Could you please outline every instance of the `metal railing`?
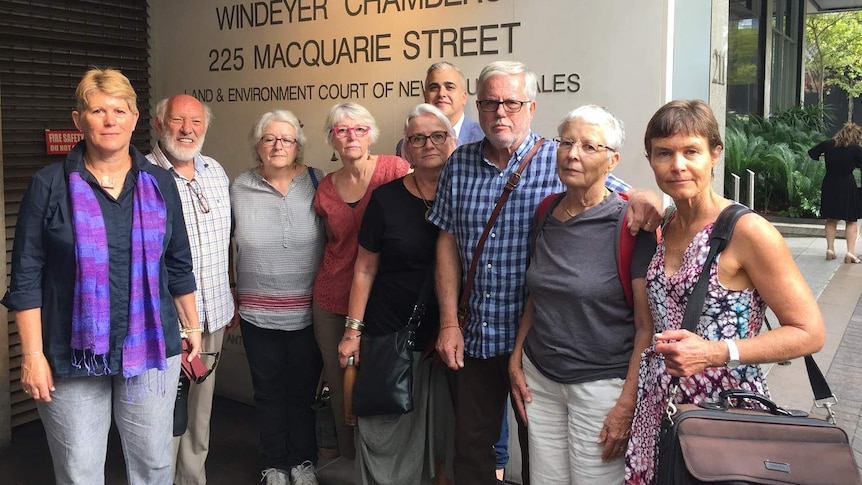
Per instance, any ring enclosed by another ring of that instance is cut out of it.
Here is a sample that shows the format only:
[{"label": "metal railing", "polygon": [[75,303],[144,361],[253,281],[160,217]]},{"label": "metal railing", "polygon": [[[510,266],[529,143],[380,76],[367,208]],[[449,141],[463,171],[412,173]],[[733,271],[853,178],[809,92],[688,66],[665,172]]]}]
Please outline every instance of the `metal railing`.
[{"label": "metal railing", "polygon": [[[755,174],[751,169],[746,169],[748,186],[748,194],[746,206],[754,211],[755,176]],[[734,173],[730,173],[733,180],[733,200],[740,203],[740,192],[741,180],[740,176]]]}]

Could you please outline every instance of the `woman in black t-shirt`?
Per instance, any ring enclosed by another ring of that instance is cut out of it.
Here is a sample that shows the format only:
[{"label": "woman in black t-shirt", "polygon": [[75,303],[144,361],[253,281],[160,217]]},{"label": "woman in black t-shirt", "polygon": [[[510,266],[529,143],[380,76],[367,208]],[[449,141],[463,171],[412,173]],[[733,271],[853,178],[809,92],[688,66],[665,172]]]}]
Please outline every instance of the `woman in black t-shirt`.
[{"label": "woman in black t-shirt", "polygon": [[[425,220],[435,196],[437,182],[444,163],[455,148],[457,139],[447,118],[437,107],[421,103],[408,116],[405,131],[404,154],[415,171],[374,190],[362,221],[359,237],[359,245],[348,309],[348,317],[364,322],[364,334],[370,336],[383,335],[398,331],[406,325],[420,294],[424,281],[432,271],[438,228]],[[444,370],[432,365],[431,359],[421,359],[421,351],[434,341],[434,331],[439,325],[439,314],[435,298],[431,295],[417,335],[414,358],[413,411],[404,415],[358,416],[356,436],[357,484],[419,484],[446,483],[446,477],[454,451],[454,416]],[[358,371],[362,372],[358,330],[347,327],[338,351],[342,366],[346,366],[348,357],[354,356]]]}]

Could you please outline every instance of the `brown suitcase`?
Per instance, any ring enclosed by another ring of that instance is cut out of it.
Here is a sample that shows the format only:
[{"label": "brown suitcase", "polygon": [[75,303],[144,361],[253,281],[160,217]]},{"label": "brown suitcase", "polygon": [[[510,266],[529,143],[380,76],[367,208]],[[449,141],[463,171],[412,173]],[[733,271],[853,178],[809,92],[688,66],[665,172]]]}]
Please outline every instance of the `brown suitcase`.
[{"label": "brown suitcase", "polygon": [[744,391],[725,391],[729,396],[753,396],[771,410],[759,410],[736,408],[725,409],[719,405],[678,405],[671,424],[665,419],[662,426],[659,455],[658,485],[712,484],[744,484],[857,485],[862,484],[852,449],[846,434],[841,428],[822,419],[807,416],[804,412],[783,410],[767,399]]}]

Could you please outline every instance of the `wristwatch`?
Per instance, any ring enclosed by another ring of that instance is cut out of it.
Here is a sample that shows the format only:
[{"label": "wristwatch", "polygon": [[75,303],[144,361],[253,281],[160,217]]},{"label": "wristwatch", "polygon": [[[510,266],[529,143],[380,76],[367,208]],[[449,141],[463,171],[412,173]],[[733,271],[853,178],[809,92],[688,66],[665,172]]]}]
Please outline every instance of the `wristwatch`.
[{"label": "wristwatch", "polygon": [[734,340],[728,339],[723,339],[728,348],[729,356],[728,360],[725,362],[725,366],[729,368],[733,368],[737,367],[741,365],[739,353],[738,348]]}]

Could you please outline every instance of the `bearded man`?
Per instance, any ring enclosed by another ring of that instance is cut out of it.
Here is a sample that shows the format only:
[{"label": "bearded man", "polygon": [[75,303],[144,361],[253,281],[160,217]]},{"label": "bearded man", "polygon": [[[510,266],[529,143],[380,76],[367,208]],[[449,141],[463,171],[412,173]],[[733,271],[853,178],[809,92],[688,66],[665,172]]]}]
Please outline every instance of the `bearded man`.
[{"label": "bearded man", "polygon": [[[183,94],[164,99],[158,103],[153,123],[158,139],[147,159],[173,173],[180,196],[191,249],[197,289],[195,297],[203,334],[201,351],[215,353],[221,351],[225,328],[236,324],[235,303],[229,270],[231,215],[229,192],[229,180],[222,166],[215,159],[200,154],[212,116],[211,109],[192,96]],[[177,485],[206,484],[205,463],[209,448],[210,422],[215,376],[213,371],[203,382],[191,384],[188,401],[188,425],[185,434],[174,438],[175,476],[173,483]]]}]

